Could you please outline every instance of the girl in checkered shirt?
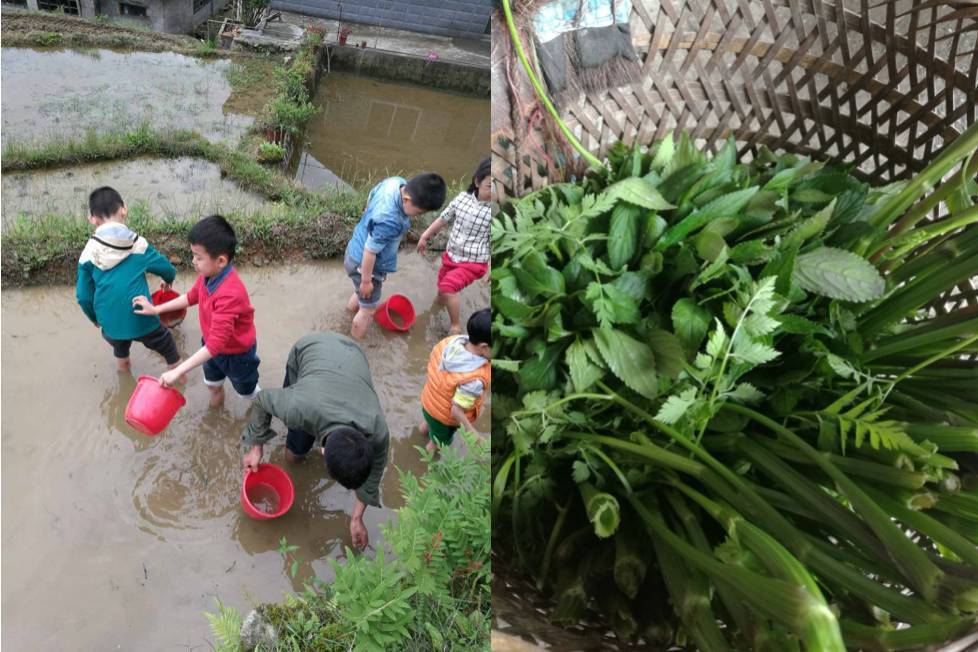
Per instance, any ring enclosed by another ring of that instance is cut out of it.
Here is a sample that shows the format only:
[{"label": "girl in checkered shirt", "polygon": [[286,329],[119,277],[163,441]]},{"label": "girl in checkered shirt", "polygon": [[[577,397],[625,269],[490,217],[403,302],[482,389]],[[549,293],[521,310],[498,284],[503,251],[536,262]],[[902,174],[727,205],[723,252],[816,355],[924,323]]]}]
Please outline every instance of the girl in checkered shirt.
[{"label": "girl in checkered shirt", "polygon": [[417,248],[419,253],[425,253],[429,239],[450,222],[454,221],[438,275],[438,302],[446,306],[450,320],[450,333],[457,334],[462,332],[460,324],[460,291],[488,273],[490,260],[491,192],[490,158],[486,158],[479,165],[467,190],[456,196],[420,237]]}]

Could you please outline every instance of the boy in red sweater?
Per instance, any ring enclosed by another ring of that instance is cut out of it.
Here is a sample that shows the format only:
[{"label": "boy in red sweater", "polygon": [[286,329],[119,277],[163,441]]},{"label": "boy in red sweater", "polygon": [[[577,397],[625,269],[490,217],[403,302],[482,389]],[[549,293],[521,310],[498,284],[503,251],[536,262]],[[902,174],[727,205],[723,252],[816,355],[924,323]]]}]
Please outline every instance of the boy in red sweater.
[{"label": "boy in red sweater", "polygon": [[256,354],[256,332],[254,324],[254,312],[246,288],[231,263],[236,249],[236,236],[230,224],[221,215],[212,215],[201,220],[190,230],[189,239],[194,268],[200,275],[187,294],[155,307],[146,296],[138,296],[133,299],[134,312],[138,314],[156,314],[183,309],[198,304],[203,347],[178,366],[160,376],[160,383],[168,387],[182,381],[184,375],[193,368],[203,365],[204,379],[211,393],[210,405],[215,408],[224,402],[223,380],[229,379],[236,392],[247,399],[254,399],[260,389],[258,383],[260,361]]}]

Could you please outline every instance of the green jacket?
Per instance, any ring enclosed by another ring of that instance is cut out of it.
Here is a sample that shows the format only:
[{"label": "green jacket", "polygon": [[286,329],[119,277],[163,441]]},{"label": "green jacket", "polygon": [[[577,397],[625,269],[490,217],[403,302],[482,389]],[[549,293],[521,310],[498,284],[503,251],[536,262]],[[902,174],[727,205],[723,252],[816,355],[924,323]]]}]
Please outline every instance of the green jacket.
[{"label": "green jacket", "polygon": [[373,466],[367,481],[357,491],[357,496],[368,505],[380,507],[379,485],[388,460],[389,431],[376,393],[373,386],[368,363],[363,353],[353,340],[336,333],[323,332],[307,335],[298,340],[290,352],[287,363],[289,386],[281,389],[262,389],[253,403],[250,420],[242,434],[242,441],[247,445],[264,444],[277,434],[270,428],[273,415],[283,421],[288,428],[305,432],[317,438],[317,444],[334,430],[343,426],[350,426],[365,434],[373,449]]},{"label": "green jacket", "polygon": [[122,223],[108,222],[99,226],[84,248],[78,262],[76,289],[76,298],[83,311],[90,320],[100,326],[107,337],[119,340],[130,340],[146,335],[160,327],[159,317],[152,315],[138,315],[133,312],[132,299],[136,296],[150,296],[146,273],[152,273],[172,284],[177,270],[142,237],[138,236]]}]

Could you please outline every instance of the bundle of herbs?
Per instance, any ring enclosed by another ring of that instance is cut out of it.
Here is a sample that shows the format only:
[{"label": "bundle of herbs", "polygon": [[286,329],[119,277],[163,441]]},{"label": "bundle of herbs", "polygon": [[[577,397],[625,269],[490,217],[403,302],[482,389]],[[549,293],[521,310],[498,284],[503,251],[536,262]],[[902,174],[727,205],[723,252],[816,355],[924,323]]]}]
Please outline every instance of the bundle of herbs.
[{"label": "bundle of herbs", "polygon": [[[494,388],[493,423],[493,535],[555,600],[554,620],[571,625],[599,611],[621,639],[642,640],[649,646],[688,645],[704,650],[903,650],[948,641],[975,627],[978,608],[978,307],[973,294],[951,313],[938,309],[946,293],[978,276],[977,129],[975,124],[911,180],[873,188],[844,167],[760,150],[750,162],[739,161],[733,141],[709,157],[683,135],[643,148],[613,147],[607,169],[593,170],[580,182],[553,185],[510,203],[493,222]],[[948,214],[938,222],[925,221],[940,204]]]}]

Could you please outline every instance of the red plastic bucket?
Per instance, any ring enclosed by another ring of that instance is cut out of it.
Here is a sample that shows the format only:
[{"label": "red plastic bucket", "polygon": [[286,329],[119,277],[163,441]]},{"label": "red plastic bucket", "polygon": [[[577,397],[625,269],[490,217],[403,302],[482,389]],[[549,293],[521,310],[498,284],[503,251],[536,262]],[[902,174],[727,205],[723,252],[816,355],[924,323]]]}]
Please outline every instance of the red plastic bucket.
[{"label": "red plastic bucket", "polygon": [[138,380],[137,385],[127,405],[125,415],[126,421],[131,427],[144,434],[152,436],[159,434],[169,423],[177,412],[186,402],[182,394],[175,389],[163,387],[157,378],[143,374]]},{"label": "red plastic bucket", "polygon": [[[168,328],[172,328],[180,324],[184,319],[187,313],[187,309],[179,310],[162,313],[159,316],[161,323]],[[151,298],[154,306],[157,306],[177,298],[181,295],[174,291],[161,289],[152,294]]]},{"label": "red plastic bucket", "polygon": [[374,315],[375,321],[388,330],[399,332],[407,332],[415,320],[415,310],[410,300],[405,295],[395,294],[380,304]]},{"label": "red plastic bucket", "polygon": [[294,500],[294,489],[291,479],[284,470],[274,464],[260,464],[257,471],[246,471],[242,484],[241,495],[241,502],[244,512],[249,516],[256,519],[263,520],[276,518],[286,513],[292,505]]}]

